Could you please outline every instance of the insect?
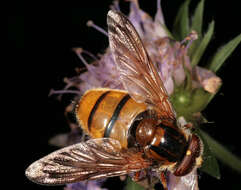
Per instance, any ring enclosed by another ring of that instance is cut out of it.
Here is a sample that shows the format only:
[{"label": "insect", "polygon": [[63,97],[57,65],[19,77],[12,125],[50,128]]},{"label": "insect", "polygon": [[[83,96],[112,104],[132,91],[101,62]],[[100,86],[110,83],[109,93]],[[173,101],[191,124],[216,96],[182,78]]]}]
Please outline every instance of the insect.
[{"label": "insect", "polygon": [[167,189],[164,172],[167,170],[171,172],[176,176],[184,176],[191,172],[194,167],[199,167],[202,154],[202,143],[199,137],[192,133],[185,127],[178,126],[175,112],[171,104],[163,83],[155,67],[151,61],[137,32],[132,24],[122,13],[114,11],[109,11],[107,17],[109,40],[112,53],[118,70],[120,74],[120,78],[126,91],[109,89],[93,89],[86,92],[81,99],[76,109],[76,115],[79,122],[84,131],[92,137],[92,139],[60,149],[35,162],[28,167],[26,171],[26,176],[31,180],[37,183],[44,184],[63,184],[76,182],[84,180],[91,180],[106,177],[120,176],[132,173],[135,179],[140,179],[140,173],[145,170],[155,171],[159,175],[165,189]]}]

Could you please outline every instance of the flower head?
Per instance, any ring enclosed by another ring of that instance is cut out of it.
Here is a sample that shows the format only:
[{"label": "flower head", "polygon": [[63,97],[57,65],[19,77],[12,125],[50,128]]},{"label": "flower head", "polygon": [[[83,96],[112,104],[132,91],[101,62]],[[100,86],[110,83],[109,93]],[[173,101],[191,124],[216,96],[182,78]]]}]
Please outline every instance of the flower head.
[{"label": "flower head", "polygon": [[[190,62],[190,58],[188,55],[188,49],[193,41],[197,38],[197,34],[193,31],[181,42],[171,39],[168,35],[165,29],[164,20],[161,9],[160,4],[159,4],[154,21],[149,15],[139,8],[138,1],[130,1],[130,8],[129,19],[135,27],[139,34],[154,64],[155,64],[162,79],[169,95],[171,95],[174,91],[175,85],[179,86],[179,85],[183,84],[186,78],[186,74],[185,70],[187,70],[191,75],[193,87],[202,87],[210,93],[214,93],[221,83],[221,79],[211,72],[206,73],[198,67],[191,67]],[[86,51],[81,48],[73,48],[73,50],[84,64],[86,67],[86,71],[80,73],[80,75],[70,78],[64,81],[67,83],[65,88],[66,92],[73,87],[77,88],[79,94],[83,94],[87,90],[92,88],[103,87],[118,89],[124,89],[119,79],[119,74],[116,68],[113,58],[109,49],[106,50],[106,53],[97,58],[95,57],[93,62],[89,64],[86,62],[82,54],[86,54]],[[90,26],[94,26],[93,21]],[[74,90],[69,90],[70,94]],[[56,94],[59,91],[55,91]],[[64,91],[60,91],[61,94]]]}]

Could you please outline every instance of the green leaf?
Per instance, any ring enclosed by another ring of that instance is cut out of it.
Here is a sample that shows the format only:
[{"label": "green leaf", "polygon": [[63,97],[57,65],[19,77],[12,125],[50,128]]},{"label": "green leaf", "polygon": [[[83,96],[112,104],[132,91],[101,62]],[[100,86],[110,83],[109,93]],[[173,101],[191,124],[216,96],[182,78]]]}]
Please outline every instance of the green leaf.
[{"label": "green leaf", "polygon": [[210,41],[214,31],[214,21],[212,21],[209,26],[208,29],[207,33],[204,36],[198,47],[196,49],[192,56],[191,65],[194,66],[198,64]]},{"label": "green leaf", "polygon": [[189,18],[188,9],[190,1],[191,0],[186,0],[180,7],[176,17],[175,20],[173,28],[173,34],[176,39],[177,40],[181,40],[185,38],[188,35],[189,31]]},{"label": "green leaf", "polygon": [[196,31],[198,35],[198,39],[192,42],[192,44],[188,50],[190,56],[192,56],[193,53],[198,46],[202,38],[202,28],[203,20],[204,0],[201,0],[197,6],[196,8],[193,16],[191,30],[192,30]]},{"label": "green leaf", "polygon": [[205,0],[201,0],[197,6],[196,8],[193,16],[191,29],[196,31],[199,34],[197,35],[201,37],[202,33],[202,29],[203,17],[204,1]]},{"label": "green leaf", "polygon": [[212,58],[209,64],[208,65],[208,69],[212,70],[213,72],[217,72],[222,65],[225,61],[231,54],[238,45],[240,43],[241,39],[241,34],[239,34],[239,35],[222,47],[218,50]]},{"label": "green leaf", "polygon": [[241,173],[241,159],[234,155],[222,145],[219,143],[206,133],[204,131],[200,130],[200,133],[203,138],[207,143],[211,151],[216,157],[218,159],[225,164],[230,167],[234,170],[240,173]]},{"label": "green leaf", "polygon": [[198,135],[201,139],[203,143],[204,150],[202,158],[203,158],[203,162],[201,168],[199,169],[206,173],[218,179],[220,179],[221,176],[218,163],[212,152],[209,147],[209,145],[207,141],[203,135],[202,134],[201,130],[198,128],[197,127],[194,133]]},{"label": "green leaf", "polygon": [[145,190],[145,188],[138,184],[134,182],[130,179],[130,177],[127,178],[127,183],[125,187],[126,190]]}]

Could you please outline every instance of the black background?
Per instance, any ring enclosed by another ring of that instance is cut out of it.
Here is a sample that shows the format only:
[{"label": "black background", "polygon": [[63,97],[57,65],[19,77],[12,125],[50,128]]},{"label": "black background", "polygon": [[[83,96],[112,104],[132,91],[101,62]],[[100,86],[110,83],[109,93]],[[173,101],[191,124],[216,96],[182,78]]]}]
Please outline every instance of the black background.
[{"label": "black background", "polygon": [[[95,54],[103,52],[108,43],[107,37],[91,28],[86,27],[87,20],[91,20],[106,30],[106,15],[112,1],[98,1],[90,0],[67,5],[59,2],[57,4],[31,3],[19,4],[13,3],[8,6],[8,45],[7,64],[9,68],[4,83],[9,88],[3,93],[10,97],[8,104],[10,103],[8,114],[10,118],[7,126],[10,130],[6,135],[9,144],[8,148],[13,154],[7,158],[11,160],[8,178],[12,180],[12,185],[24,185],[24,189],[62,189],[62,187],[47,187],[34,184],[26,179],[23,172],[29,164],[41,157],[56,149],[48,145],[48,139],[58,133],[68,132],[69,128],[63,114],[65,106],[71,102],[71,96],[66,96],[60,103],[55,96],[47,97],[51,88],[60,89],[64,87],[63,78],[75,75],[74,67],[82,66],[81,62],[71,50],[72,47],[79,46]],[[237,155],[241,157],[240,146],[240,126],[239,97],[240,79],[239,58],[240,46],[226,62],[218,74],[223,80],[223,85],[220,91],[213,101],[204,112],[205,116],[216,123],[212,126],[205,129],[214,137]],[[210,1],[205,4],[204,28],[206,29],[211,20],[215,18],[215,33],[206,55],[202,62],[203,64],[216,49],[239,34],[240,16],[239,3],[235,1]],[[241,188],[241,178],[239,174],[220,163],[222,177],[220,181],[200,172],[200,189],[209,188],[216,188],[237,189]],[[171,27],[181,0],[175,1],[163,1],[162,5],[167,27]],[[142,8],[153,16],[156,10],[156,0],[140,1]],[[121,7],[124,13],[128,12],[128,3],[121,2]],[[190,8],[191,12],[198,1],[193,0]],[[122,187],[115,185],[115,190]],[[16,179],[21,182],[16,183]]]}]

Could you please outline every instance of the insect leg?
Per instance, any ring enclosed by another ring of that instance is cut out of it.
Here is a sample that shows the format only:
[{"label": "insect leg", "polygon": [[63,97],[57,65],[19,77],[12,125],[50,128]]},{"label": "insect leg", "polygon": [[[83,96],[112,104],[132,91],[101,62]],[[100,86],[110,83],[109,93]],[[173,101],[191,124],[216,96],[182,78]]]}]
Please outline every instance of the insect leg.
[{"label": "insect leg", "polygon": [[161,182],[163,186],[164,190],[168,190],[167,186],[167,182],[164,170],[162,173],[161,171],[160,178]]},{"label": "insect leg", "polygon": [[134,177],[133,175],[132,180],[136,182],[139,181],[140,181],[140,177],[141,171],[137,171],[139,172],[135,172]]}]

